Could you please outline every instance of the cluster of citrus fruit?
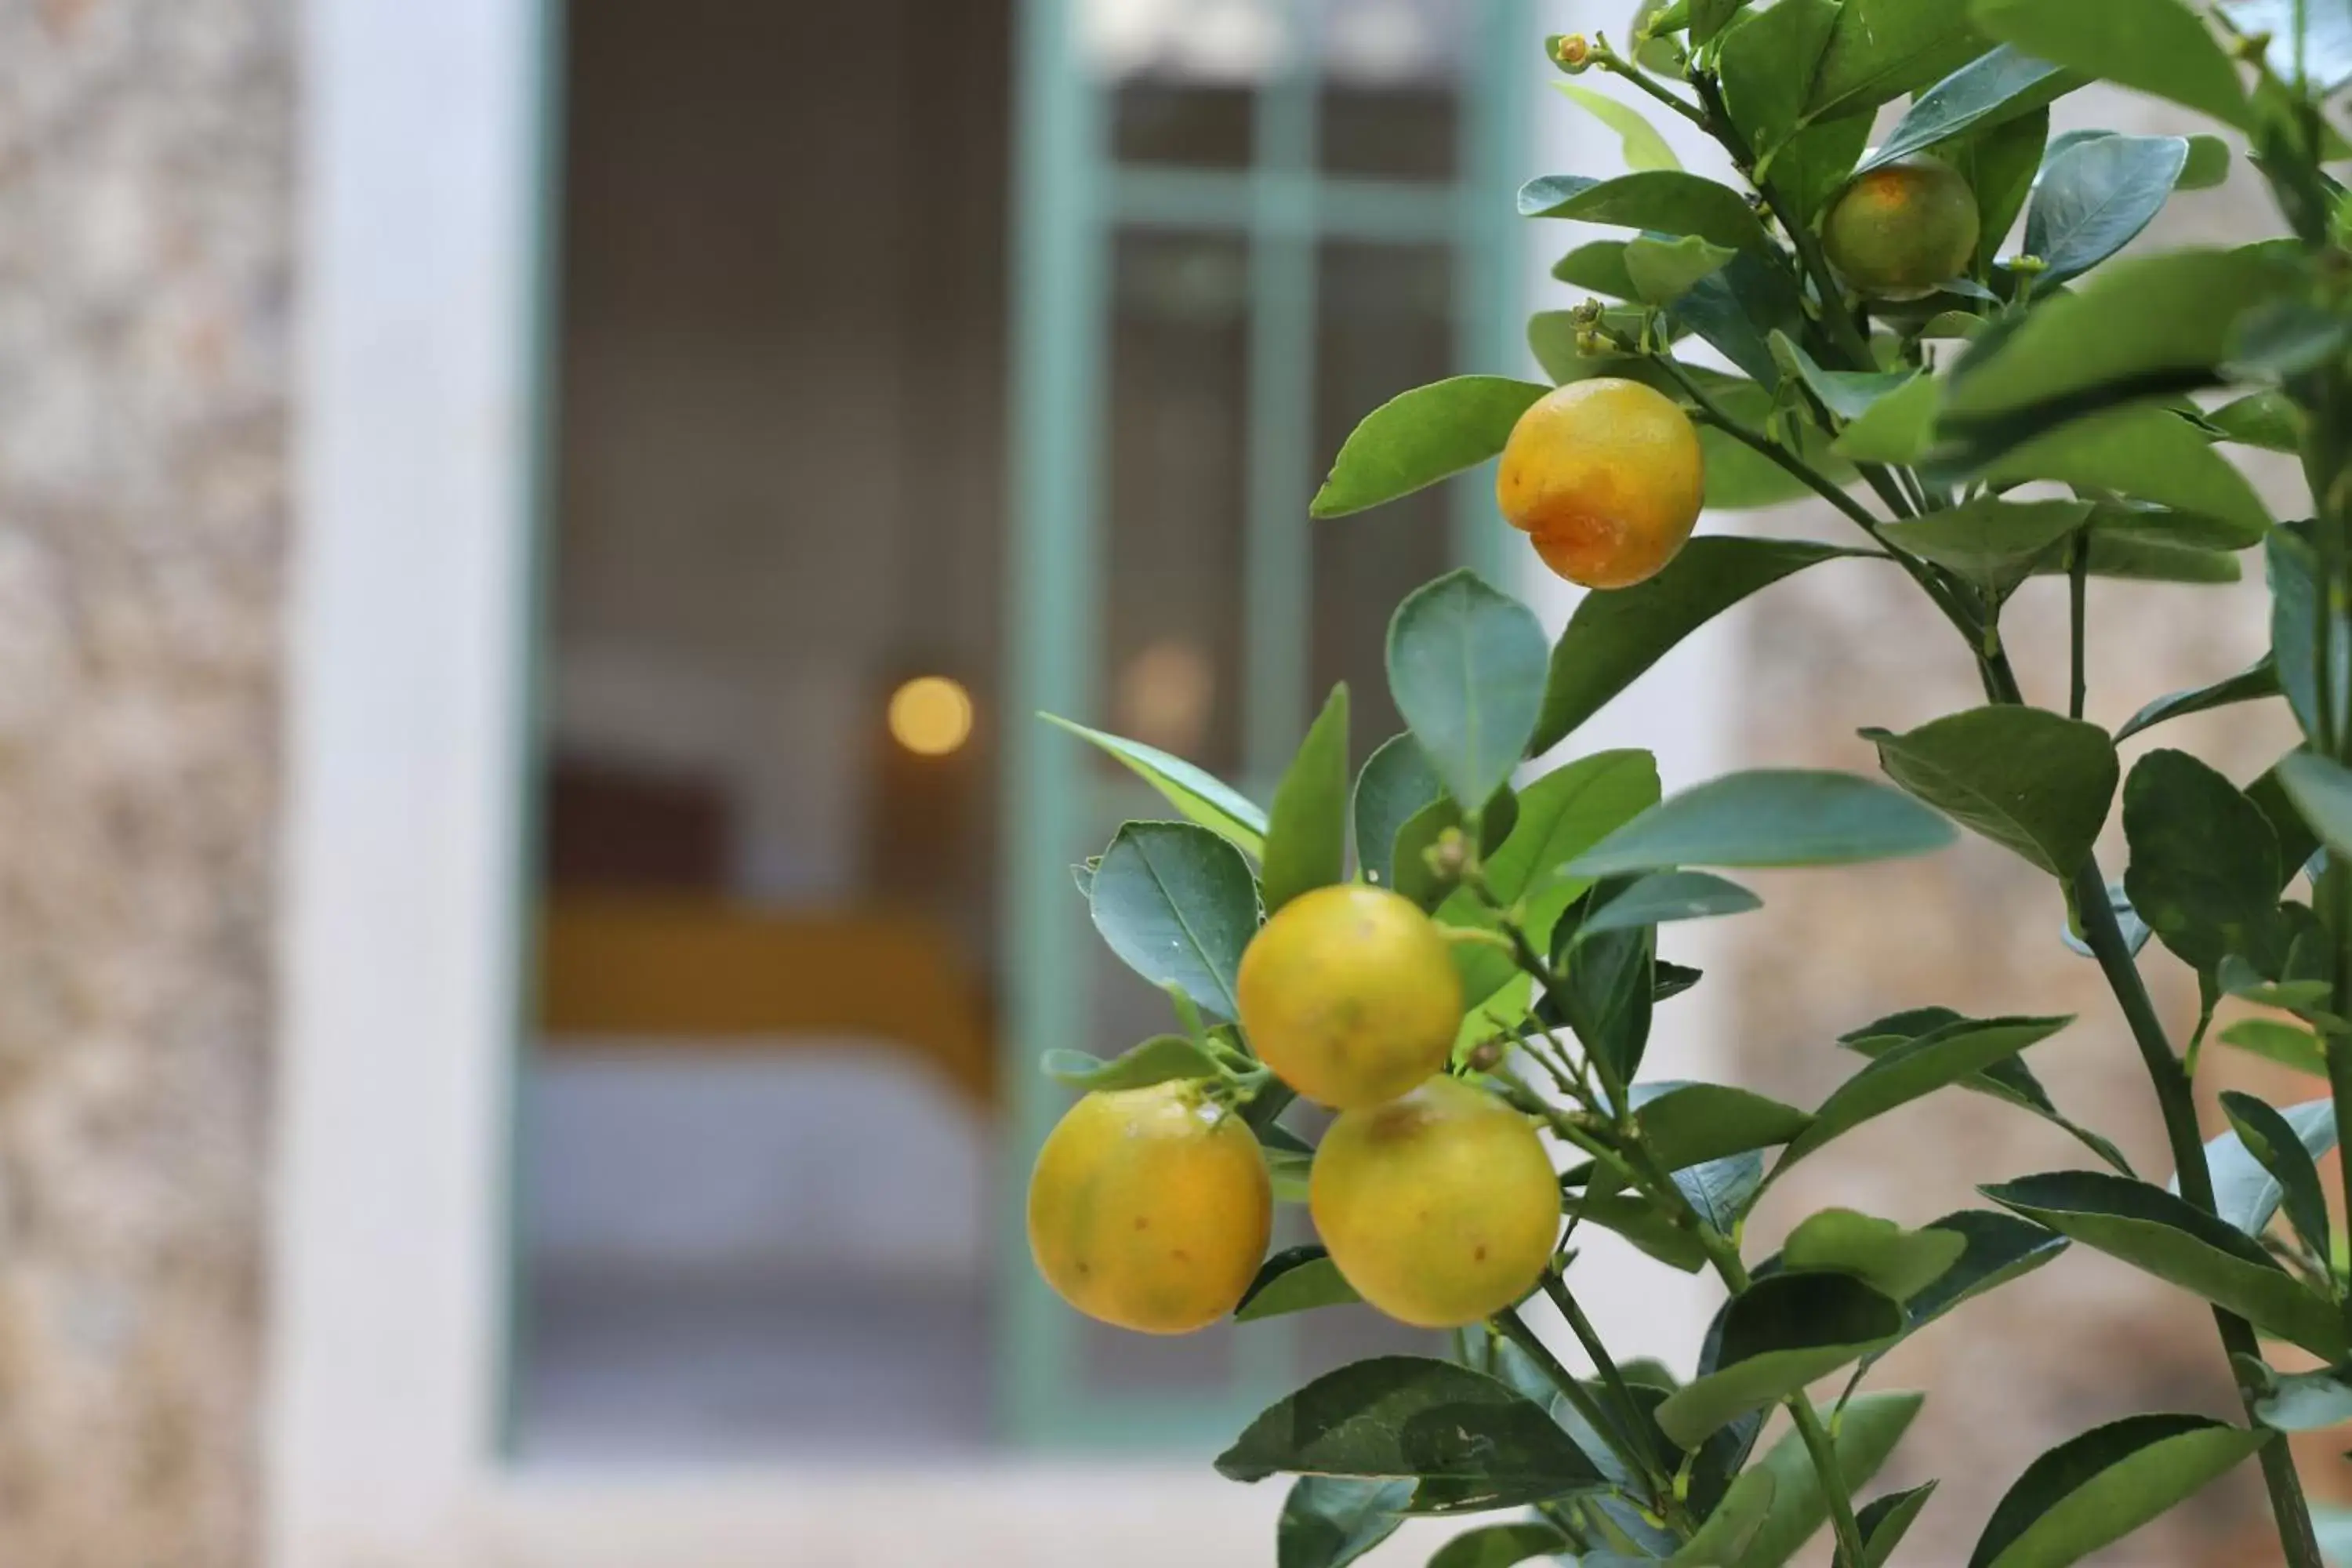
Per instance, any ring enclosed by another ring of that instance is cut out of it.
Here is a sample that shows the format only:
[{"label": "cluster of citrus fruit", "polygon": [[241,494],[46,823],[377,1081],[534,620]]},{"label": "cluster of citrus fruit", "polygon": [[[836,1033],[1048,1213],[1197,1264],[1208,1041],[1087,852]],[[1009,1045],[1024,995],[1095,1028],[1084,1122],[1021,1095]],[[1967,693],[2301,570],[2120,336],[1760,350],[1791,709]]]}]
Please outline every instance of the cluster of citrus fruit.
[{"label": "cluster of citrus fruit", "polygon": [[[1434,1328],[1473,1323],[1522,1298],[1548,1266],[1560,1221],[1560,1192],[1549,1155],[1530,1119],[1477,1085],[1445,1073],[1464,1013],[1462,988],[1446,938],[1417,904],[1386,889],[1347,883],[1299,895],[1267,920],[1244,954],[1238,974],[1238,1019],[1259,1061],[1302,1095],[1338,1112],[1313,1156],[1308,1205],[1317,1232],[1340,1274],[1363,1300],[1406,1324]],[[1157,1333],[1190,1332],[1226,1315],[1242,1299],[1265,1255],[1271,1229],[1271,1187],[1258,1142],[1242,1117],[1194,1079],[1086,1095],[1045,1142],[1029,1186],[1028,1231],[1037,1267],[1049,1284],[1080,1311],[1124,1328]]]},{"label": "cluster of citrus fruit", "polygon": [[[1519,416],[1502,452],[1496,486],[1504,519],[1528,536],[1545,565],[1564,579],[1594,590],[1629,587],[1660,572],[1686,543],[1705,501],[1704,450],[1690,418],[1675,400],[1640,381],[1605,376],[1570,382],[1541,396]],[[1929,155],[1914,155],[1875,168],[1852,180],[1831,204],[1821,224],[1824,253],[1850,286],[1874,300],[1920,300],[1969,271],[1979,246],[1979,222],[1974,193],[1958,171]]]}]

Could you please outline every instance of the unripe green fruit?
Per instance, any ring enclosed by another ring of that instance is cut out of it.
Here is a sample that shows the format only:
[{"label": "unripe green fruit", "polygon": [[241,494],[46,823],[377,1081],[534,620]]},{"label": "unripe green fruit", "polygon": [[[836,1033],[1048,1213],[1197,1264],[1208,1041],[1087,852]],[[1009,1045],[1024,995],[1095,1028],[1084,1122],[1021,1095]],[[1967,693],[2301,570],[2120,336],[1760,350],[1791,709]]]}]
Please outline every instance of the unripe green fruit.
[{"label": "unripe green fruit", "polygon": [[1949,165],[1926,155],[1916,155],[1868,172],[1853,179],[1832,202],[1822,222],[1823,248],[1830,261],[1851,286],[1865,297],[1894,300],[1922,298],[1948,280],[1969,272],[1980,235],[1976,198],[1966,180]]}]

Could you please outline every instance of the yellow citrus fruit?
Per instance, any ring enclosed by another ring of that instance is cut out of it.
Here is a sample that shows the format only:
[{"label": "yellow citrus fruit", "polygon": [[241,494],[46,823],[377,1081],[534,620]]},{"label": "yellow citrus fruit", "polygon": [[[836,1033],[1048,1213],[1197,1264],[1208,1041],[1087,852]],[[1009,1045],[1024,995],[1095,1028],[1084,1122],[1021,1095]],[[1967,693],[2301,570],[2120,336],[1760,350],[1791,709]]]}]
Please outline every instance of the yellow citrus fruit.
[{"label": "yellow citrus fruit", "polygon": [[1829,207],[1822,223],[1822,247],[1832,266],[1860,294],[1892,301],[1924,297],[1944,282],[1970,271],[1980,234],[1976,197],[1965,178],[1949,165],[1927,155],[1915,155],[1862,174],[1848,184]]},{"label": "yellow citrus fruit", "polygon": [[1238,1115],[1206,1100],[1198,1082],[1172,1081],[1137,1089],[1089,1092],[1068,1111],[1045,1142],[1033,1172],[1027,1198],[1027,1229],[1034,1258],[1042,1276],[1063,1299],[1089,1316],[1121,1328],[1158,1334],[1189,1333],[1223,1317],[1236,1306],[1264,1259],[1271,1228],[1271,1183],[1255,1138]]},{"label": "yellow citrus fruit", "polygon": [[1676,404],[1647,384],[1618,378],[1601,377],[1570,383],[1539,398],[1519,417],[1504,448],[1497,476],[1497,500],[1506,521],[1530,535],[1540,557],[1559,575],[1590,588],[1619,588],[1644,580],[1663,568],[1686,542],[1704,502],[1704,456],[1692,422]]},{"label": "yellow citrus fruit", "polygon": [[1428,1329],[1475,1322],[1517,1301],[1534,1286],[1552,1254],[1561,1211],[1560,1192],[1549,1155],[1528,1119],[1483,1089],[1459,1079],[1439,1076],[1392,1103],[1345,1112],[1327,1130],[1310,1169],[1309,1199],[1315,1226],[1339,1271],[1365,1300],[1400,1321]]},{"label": "yellow citrus fruit", "polygon": [[1387,889],[1343,883],[1315,889],[1292,900],[1265,923],[1244,952],[1237,975],[1239,1019],[1255,1054],[1284,1081],[1313,1101],[1343,1110],[1391,1100],[1444,1067],[1462,1021],[1464,1002],[1460,980],[1446,942],[1433,921],[1412,901]]}]

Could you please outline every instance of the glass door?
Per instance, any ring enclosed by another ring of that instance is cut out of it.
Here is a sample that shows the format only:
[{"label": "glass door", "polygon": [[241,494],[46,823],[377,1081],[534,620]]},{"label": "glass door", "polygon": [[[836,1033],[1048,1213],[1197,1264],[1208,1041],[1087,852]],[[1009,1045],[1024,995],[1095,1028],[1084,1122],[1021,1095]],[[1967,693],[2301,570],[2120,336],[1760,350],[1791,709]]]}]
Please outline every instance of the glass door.
[{"label": "glass door", "polygon": [[[1402,727],[1387,700],[1381,654],[1388,608],[1414,584],[1494,547],[1490,482],[1479,474],[1362,519],[1310,526],[1306,509],[1323,468],[1358,416],[1401,390],[1461,370],[1503,371],[1521,362],[1519,257],[1509,192],[1525,174],[1522,105],[1540,34],[1522,0],[1024,0],[1017,39],[1005,713],[1063,713],[1182,754],[1263,798],[1331,683],[1350,683],[1358,758]],[[1276,1388],[1400,1335],[1372,1315],[1318,1314],[1312,1342],[1283,1320],[1160,1342],[1103,1330],[1065,1310],[1026,1267],[1020,1200],[1030,1157],[1069,1097],[1034,1070],[1049,1048],[1113,1054],[1167,1026],[1164,999],[1102,952],[1066,868],[1102,848],[1122,819],[1165,812],[1130,776],[1047,725],[1006,724],[1003,865],[1008,989],[1000,1028],[1005,1103],[998,1406],[1008,1435],[1026,1443],[1204,1446],[1229,1436]]]}]

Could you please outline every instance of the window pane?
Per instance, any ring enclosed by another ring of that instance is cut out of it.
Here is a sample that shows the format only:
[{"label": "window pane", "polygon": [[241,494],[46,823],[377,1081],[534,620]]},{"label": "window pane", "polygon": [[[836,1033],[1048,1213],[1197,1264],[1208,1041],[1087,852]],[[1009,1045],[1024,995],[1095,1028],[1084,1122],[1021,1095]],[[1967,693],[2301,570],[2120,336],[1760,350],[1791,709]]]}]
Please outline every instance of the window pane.
[{"label": "window pane", "polygon": [[1153,79],[1119,83],[1111,95],[1111,138],[1114,155],[1122,163],[1147,163],[1238,169],[1251,163],[1256,95],[1250,88],[1201,86]]},{"label": "window pane", "polygon": [[[1320,473],[1360,417],[1398,393],[1447,375],[1453,363],[1450,258],[1443,247],[1334,243],[1323,247],[1320,268],[1315,470]],[[1359,758],[1403,726],[1389,696],[1383,667],[1387,621],[1401,598],[1452,564],[1448,486],[1436,486],[1354,517],[1312,524],[1314,598],[1313,688],[1319,692],[1343,678],[1351,687],[1354,747]]]},{"label": "window pane", "polygon": [[[678,1],[575,6],[568,32],[555,512],[550,530],[541,757],[530,816],[542,827],[534,1029],[521,1062],[516,1440],[525,1458],[719,1462],[787,1455],[907,1455],[982,1447],[992,1431],[988,1295],[1000,1258],[991,1183],[1001,1131],[989,1000],[999,914],[992,838],[1002,505],[1007,7],[999,0],[826,7]],[[945,56],[968,66],[941,79],[923,62]]]},{"label": "window pane", "polygon": [[[1115,243],[1105,511],[1105,711],[1111,727],[1232,778],[1239,766],[1244,501],[1246,435],[1247,255],[1242,240],[1227,236],[1129,234]],[[1132,777],[1106,758],[1101,777]]]},{"label": "window pane", "polygon": [[1089,64],[1110,95],[1111,147],[1120,162],[1238,168],[1251,163],[1255,89],[1286,65],[1288,47],[1282,5],[1276,0],[1085,0],[1079,10],[1081,38]]},{"label": "window pane", "polygon": [[1476,20],[1466,0],[1318,0],[1318,43],[1322,65],[1321,132],[1324,167],[1331,173],[1430,180],[1451,180],[1459,167],[1463,78]]},{"label": "window pane", "polygon": [[[1238,765],[1247,316],[1245,244],[1235,237],[1129,233],[1114,244],[1107,469],[1104,485],[1103,721],[1110,727],[1232,778]],[[1123,1333],[1087,1322],[1080,1330],[1079,1375],[1096,1393],[1199,1392],[1229,1386],[1234,1365],[1232,1325],[1168,1341]],[[1127,969],[1099,942],[1088,942],[1089,1048],[1109,1056],[1174,1025],[1167,997]],[[1096,841],[1104,843],[1123,818],[1170,816],[1166,805],[1116,763],[1089,751],[1085,764],[1097,783]]]}]

